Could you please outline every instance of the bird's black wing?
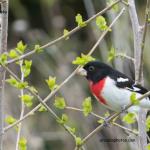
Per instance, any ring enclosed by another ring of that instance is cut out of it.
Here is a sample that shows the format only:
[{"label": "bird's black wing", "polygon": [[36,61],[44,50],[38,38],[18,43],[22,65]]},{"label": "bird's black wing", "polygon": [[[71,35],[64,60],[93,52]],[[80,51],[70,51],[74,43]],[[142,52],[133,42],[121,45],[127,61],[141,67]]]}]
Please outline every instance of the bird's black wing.
[{"label": "bird's black wing", "polygon": [[134,81],[133,79],[132,81],[132,79],[128,77],[124,74],[116,70],[114,70],[111,74],[111,78],[115,80],[116,82],[116,86],[120,88],[124,88],[129,90],[133,92],[136,92],[141,94],[145,94],[148,90],[140,85],[136,85]]}]

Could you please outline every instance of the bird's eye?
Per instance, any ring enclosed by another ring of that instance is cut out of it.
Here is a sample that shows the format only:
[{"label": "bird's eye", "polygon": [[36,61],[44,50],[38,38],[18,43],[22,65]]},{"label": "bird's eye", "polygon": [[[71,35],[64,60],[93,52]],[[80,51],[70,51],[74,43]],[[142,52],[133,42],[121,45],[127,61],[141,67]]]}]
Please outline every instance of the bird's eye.
[{"label": "bird's eye", "polygon": [[89,69],[89,71],[94,71],[95,69],[95,67],[94,66],[90,66]]}]

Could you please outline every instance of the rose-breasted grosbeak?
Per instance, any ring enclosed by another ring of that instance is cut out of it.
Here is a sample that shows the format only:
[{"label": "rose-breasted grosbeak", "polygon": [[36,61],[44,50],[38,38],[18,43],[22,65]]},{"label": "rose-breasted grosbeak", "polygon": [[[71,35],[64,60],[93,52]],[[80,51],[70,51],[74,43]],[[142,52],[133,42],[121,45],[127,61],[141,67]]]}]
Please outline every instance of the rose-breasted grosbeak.
[{"label": "rose-breasted grosbeak", "polygon": [[[147,92],[147,90],[143,87],[139,85],[135,85],[135,82],[124,74],[116,70],[105,64],[98,61],[92,61],[88,63],[82,68],[77,72],[81,75],[86,76],[87,80],[89,81],[89,85],[92,93],[101,104],[110,109],[117,112],[120,111],[126,106],[131,103],[131,102],[130,98],[132,93],[135,92],[137,98],[141,96],[143,94]],[[129,108],[128,111],[129,112],[133,112],[138,113],[140,107],[150,109],[150,101],[149,97],[148,97],[141,100],[139,105],[135,105]]]}]

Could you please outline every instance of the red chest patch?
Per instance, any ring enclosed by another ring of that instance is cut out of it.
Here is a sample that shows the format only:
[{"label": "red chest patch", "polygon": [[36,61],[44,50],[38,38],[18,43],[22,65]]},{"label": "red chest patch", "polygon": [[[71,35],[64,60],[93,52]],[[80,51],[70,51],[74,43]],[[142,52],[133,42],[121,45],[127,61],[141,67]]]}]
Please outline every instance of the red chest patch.
[{"label": "red chest patch", "polygon": [[106,100],[101,96],[101,92],[103,89],[105,82],[106,77],[105,79],[104,77],[104,79],[99,81],[98,83],[94,84],[91,82],[90,83],[90,88],[93,94],[97,97],[100,102],[106,105],[107,105]]}]

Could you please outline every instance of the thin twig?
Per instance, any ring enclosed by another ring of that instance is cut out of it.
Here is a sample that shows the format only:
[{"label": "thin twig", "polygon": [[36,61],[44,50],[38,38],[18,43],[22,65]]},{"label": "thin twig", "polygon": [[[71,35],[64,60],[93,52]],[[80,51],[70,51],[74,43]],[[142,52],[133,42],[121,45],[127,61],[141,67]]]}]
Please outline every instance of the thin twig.
[{"label": "thin twig", "polygon": [[120,1],[127,6],[129,6],[128,2],[127,2],[123,0]]},{"label": "thin twig", "polygon": [[139,133],[138,132],[128,128],[119,124],[115,122],[112,123],[112,124],[120,128],[133,134],[137,136]]},{"label": "thin twig", "polygon": [[[134,134],[137,135],[138,135],[138,132],[134,131],[133,130],[123,126],[113,121],[114,122],[111,122],[113,125],[118,127],[126,131],[130,131],[129,132]],[[79,112],[83,112],[83,109],[76,108],[74,107],[70,107],[68,106],[64,108],[67,108],[65,109],[77,111]],[[105,118],[96,114],[96,113],[93,112],[89,113],[93,116],[98,117],[96,118],[101,119],[105,120]]]},{"label": "thin twig", "polygon": [[123,53],[118,53],[114,56],[116,57],[120,57],[125,58],[132,61],[134,64],[135,59]]},{"label": "thin twig", "polygon": [[[30,116],[32,116],[34,113],[36,111],[40,108],[41,104],[38,104],[38,105],[25,115],[24,114],[24,118],[23,116],[20,120],[18,120],[14,123],[4,128],[4,133],[15,126],[19,123],[23,121]],[[78,68],[74,70],[71,75],[62,82],[59,87],[50,93],[43,101],[43,102],[47,102],[49,98],[53,97],[58,90],[63,86],[66,84],[64,83],[66,83],[74,76],[76,72],[79,67],[76,67]]]},{"label": "thin twig", "polygon": [[[22,123],[19,123],[18,126],[17,138],[16,143],[16,150],[19,150],[19,142],[21,135]],[[24,116],[25,106],[23,101],[21,101],[21,108],[20,119]],[[24,73],[22,69],[21,69],[23,64],[23,60],[21,60],[20,63],[21,77],[21,82],[24,82]],[[20,90],[21,98],[24,94],[24,89],[22,89]]]},{"label": "thin twig", "polygon": [[[114,6],[120,2],[120,0],[118,0],[116,1],[110,5],[105,8],[101,11],[94,15],[86,21],[84,22],[87,24],[94,20],[97,16],[104,14],[105,12],[109,10]],[[29,52],[23,55],[18,58],[13,59],[9,60],[6,64],[10,64],[17,61],[27,57],[37,52],[36,51],[34,48],[33,50],[32,50]],[[55,40],[52,41],[40,47],[42,49],[46,48],[55,44],[58,42],[59,42],[65,39],[67,37],[64,35],[61,36]],[[70,36],[82,28],[83,27],[78,26],[73,29],[74,30],[68,31],[70,32],[66,35],[69,36]]]},{"label": "thin twig", "polygon": [[[81,109],[73,107],[68,106],[64,108],[67,108],[65,109],[72,110],[80,112],[83,112],[83,109]],[[90,113],[90,114],[100,119],[104,119],[103,120],[106,118],[100,116],[93,112]]]},{"label": "thin twig", "polygon": [[142,43],[142,49],[144,49],[145,41],[146,34],[147,32],[147,26],[149,22],[148,19],[149,19],[150,11],[150,0],[147,0],[145,12],[145,18],[144,29],[142,41],[143,45]]},{"label": "thin twig", "polygon": [[[78,66],[63,82],[54,90],[45,98],[44,98],[43,102],[45,103],[46,102],[56,94],[59,90],[61,88],[75,75],[80,67],[81,66]],[[114,21],[112,22],[106,31],[105,30],[99,38],[98,40],[99,42],[98,44],[96,41],[96,43],[91,50],[88,54],[89,55],[93,53],[97,47],[95,45],[97,45],[98,47],[98,45],[102,40],[103,39],[100,37],[104,37],[106,34],[107,33],[108,33],[110,28],[114,25],[117,20],[121,16],[122,13],[123,15],[124,9],[125,8],[123,8],[116,18],[118,18],[114,20],[116,21]],[[19,123],[26,119],[27,118],[40,108],[41,104],[38,105],[24,116],[22,119],[18,120],[14,123],[4,128],[4,132],[8,131],[10,129],[15,126]],[[8,69],[7,67],[4,69]],[[9,70],[10,72],[12,71],[10,70]],[[99,39],[100,39],[101,39],[100,41]]]},{"label": "thin twig", "polygon": [[94,46],[90,51],[88,54],[89,55],[90,55],[94,52],[96,48],[104,37],[112,27],[114,24],[120,17],[124,12],[125,10],[125,8],[122,8],[122,10],[120,12],[112,22],[109,26],[107,30],[104,31],[102,35],[98,40],[96,44]]},{"label": "thin twig", "polygon": [[[37,98],[40,103],[39,105],[41,106],[41,104],[45,107],[50,114],[56,119],[54,120],[61,120],[57,114],[43,101],[45,100],[41,100],[43,99],[37,94],[31,90],[29,86],[25,88],[27,89],[27,90]],[[7,72],[8,71],[17,81],[21,82],[21,80],[10,70],[7,66],[3,66]],[[75,138],[74,134],[69,130],[68,126],[64,124],[60,124],[61,126],[65,128],[66,131],[74,138]],[[32,114],[35,112],[33,110],[28,113],[28,116],[30,116],[32,111]],[[24,116],[21,116],[20,120],[25,117],[26,119],[27,115]],[[4,133],[6,130],[7,129],[4,129]],[[21,123],[21,121],[18,122]]]}]

